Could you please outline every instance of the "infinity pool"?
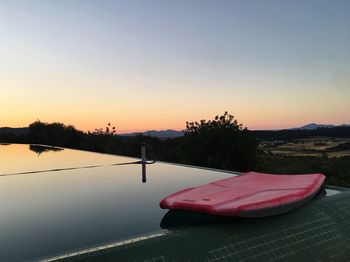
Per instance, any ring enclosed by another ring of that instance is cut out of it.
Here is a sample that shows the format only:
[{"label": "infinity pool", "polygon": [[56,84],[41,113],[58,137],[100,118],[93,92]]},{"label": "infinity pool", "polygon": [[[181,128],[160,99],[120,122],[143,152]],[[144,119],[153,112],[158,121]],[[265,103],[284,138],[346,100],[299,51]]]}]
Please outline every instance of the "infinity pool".
[{"label": "infinity pool", "polygon": [[347,261],[350,256],[350,190],[344,188],[326,187],[326,197],[321,194],[305,206],[281,215],[262,218],[245,219],[241,218],[223,218],[190,212],[161,210],[158,203],[164,196],[184,188],[203,184],[236,175],[237,173],[157,162],[144,165],[139,164],[139,159],[38,145],[0,144],[0,261],[98,261],[270,261],[308,261],[311,257],[316,261]]},{"label": "infinity pool", "polygon": [[142,235],[155,233],[163,231],[160,224],[167,211],[159,209],[159,202],[163,197],[180,189],[206,183],[234,175],[229,173],[162,163],[149,164],[146,169],[147,183],[142,183],[141,164],[132,164],[139,159],[67,149],[17,144],[0,144],[0,251],[1,261],[30,261],[67,253],[86,248],[105,244]]}]

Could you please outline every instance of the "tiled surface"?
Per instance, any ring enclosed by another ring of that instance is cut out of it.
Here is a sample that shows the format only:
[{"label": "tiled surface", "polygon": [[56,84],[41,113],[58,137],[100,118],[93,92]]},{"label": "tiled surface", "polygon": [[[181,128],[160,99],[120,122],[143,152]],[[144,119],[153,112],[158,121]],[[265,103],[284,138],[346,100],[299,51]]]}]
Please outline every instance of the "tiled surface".
[{"label": "tiled surface", "polygon": [[169,233],[158,237],[128,244],[97,252],[71,258],[66,261],[349,261],[350,257],[350,190],[335,195],[315,201],[304,207],[284,215],[261,219],[233,219],[195,227],[181,226],[169,229]]}]

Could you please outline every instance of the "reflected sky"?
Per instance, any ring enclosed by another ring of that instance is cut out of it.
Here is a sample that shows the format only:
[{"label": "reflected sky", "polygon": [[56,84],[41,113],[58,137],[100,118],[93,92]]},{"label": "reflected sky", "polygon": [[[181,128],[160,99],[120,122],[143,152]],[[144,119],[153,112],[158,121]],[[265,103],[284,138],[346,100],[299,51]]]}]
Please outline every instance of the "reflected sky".
[{"label": "reflected sky", "polygon": [[135,158],[124,157],[106,154],[97,153],[93,153],[85,151],[75,150],[70,149],[58,150],[58,148],[46,147],[41,146],[43,152],[38,153],[40,146],[14,144],[10,146],[0,145],[0,175],[4,174],[35,171],[62,168],[81,167],[93,165],[106,165],[129,162],[135,161]]},{"label": "reflected sky", "polygon": [[[159,201],[167,195],[186,187],[190,187],[228,177],[233,174],[161,163],[147,165],[147,183],[142,183],[141,165],[130,165],[106,166],[115,163],[129,162],[136,159],[66,149],[59,151],[47,151],[39,155],[29,149],[29,145],[9,145],[0,147],[0,173],[53,168],[69,166],[79,166],[101,164],[105,166],[86,169],[66,170],[25,175],[7,176],[0,177],[0,202],[2,213],[0,217],[0,254],[5,261],[16,261],[31,260],[53,256],[84,248],[112,242],[162,230],[160,223],[167,211],[159,208]],[[19,246],[22,252],[16,251]]]}]

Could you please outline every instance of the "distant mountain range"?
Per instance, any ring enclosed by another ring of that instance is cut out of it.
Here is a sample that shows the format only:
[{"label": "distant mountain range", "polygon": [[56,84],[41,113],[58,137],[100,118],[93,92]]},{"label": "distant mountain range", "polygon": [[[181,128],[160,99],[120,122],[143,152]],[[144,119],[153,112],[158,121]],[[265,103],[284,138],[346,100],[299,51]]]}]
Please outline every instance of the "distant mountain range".
[{"label": "distant mountain range", "polygon": [[0,127],[0,133],[1,135],[6,134],[22,135],[27,133],[29,132],[29,128],[23,127],[25,128],[16,128],[4,127]]},{"label": "distant mountain range", "polygon": [[[173,130],[168,129],[170,130],[159,130],[161,131],[152,130],[144,132],[139,132],[124,134],[120,134],[123,136],[133,136],[140,135],[156,137],[163,138],[171,138],[180,137],[184,135],[185,134],[181,131]],[[318,128],[324,128],[345,127],[350,127],[350,125],[349,124],[345,124],[339,125],[338,126],[334,125],[320,124],[312,123],[296,128],[291,128],[288,130],[315,130]],[[279,130],[274,130],[277,131]]]},{"label": "distant mountain range", "polygon": [[[133,136],[140,135],[156,137],[161,138],[174,138],[183,136],[185,134],[181,131],[173,130],[168,129],[170,130],[162,130],[158,131],[156,130],[152,130],[144,132],[138,132],[123,134],[120,135],[122,136]],[[346,124],[339,125],[339,126],[334,125],[320,124],[312,123],[296,128],[292,128],[288,130],[315,130],[318,128],[324,128],[343,127],[350,127],[350,125]]]},{"label": "distant mountain range", "polygon": [[292,128],[292,130],[297,130],[295,129],[304,130],[314,130],[318,128],[326,128],[343,127],[350,127],[350,125],[346,124],[338,125],[340,126],[325,124],[320,124],[313,123],[309,124],[302,126],[298,128]]},{"label": "distant mountain range", "polygon": [[181,131],[180,131],[168,129],[169,130],[158,130],[160,131],[155,130],[151,130],[143,132],[138,132],[123,134],[119,134],[122,136],[135,136],[140,135],[156,137],[161,138],[174,138],[183,136],[185,134]]}]

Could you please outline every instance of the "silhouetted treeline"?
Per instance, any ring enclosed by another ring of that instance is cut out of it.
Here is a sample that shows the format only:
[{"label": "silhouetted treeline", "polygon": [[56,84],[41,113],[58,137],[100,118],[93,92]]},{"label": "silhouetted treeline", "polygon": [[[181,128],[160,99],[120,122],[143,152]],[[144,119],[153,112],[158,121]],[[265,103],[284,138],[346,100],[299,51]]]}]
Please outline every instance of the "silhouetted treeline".
[{"label": "silhouetted treeline", "polygon": [[225,112],[224,115],[215,117],[213,120],[186,123],[185,135],[183,137],[161,140],[159,138],[140,135],[129,137],[115,135],[115,128],[110,128],[110,123],[105,129],[97,129],[92,133],[85,133],[76,129],[70,125],[65,125],[61,123],[45,123],[38,121],[32,123],[29,127],[29,132],[20,135],[12,134],[0,135],[0,142],[13,143],[40,144],[79,149],[136,157],[140,157],[140,146],[143,141],[147,146],[147,154],[149,159],[157,160],[231,170],[244,171],[254,169],[258,144],[257,140],[250,135],[247,130],[242,128],[242,125],[237,123],[233,116]]},{"label": "silhouetted treeline", "polygon": [[325,128],[318,128],[314,130],[293,129],[272,131],[270,130],[262,131],[264,130],[249,131],[252,136],[258,139],[265,140],[287,140],[300,139],[321,136],[325,137],[344,138],[350,138],[350,127],[338,126],[339,127]]},{"label": "silhouetted treeline", "polygon": [[185,134],[182,140],[180,155],[184,157],[184,161],[188,160],[192,164],[200,166],[205,166],[224,169],[243,170],[247,170],[252,168],[255,166],[256,152],[258,145],[257,140],[250,136],[247,130],[242,128],[242,124],[238,124],[234,117],[226,112],[221,116],[216,116],[214,120],[195,122],[187,122],[186,125]]},{"label": "silhouetted treeline", "polygon": [[[349,137],[349,127],[322,128],[311,130],[251,131],[243,128],[232,116],[226,112],[221,117],[217,116],[213,120],[196,122],[187,122],[183,137],[168,139],[161,139],[154,137],[140,135],[127,137],[115,135],[114,128],[98,129],[92,133],[85,133],[76,129],[72,126],[59,123],[45,123],[38,121],[31,124],[27,132],[22,133],[0,132],[0,142],[11,143],[41,144],[78,149],[136,157],[140,157],[140,146],[143,141],[147,146],[147,158],[151,160],[157,160],[237,171],[247,171],[254,170],[262,172],[279,173],[326,173],[328,183],[343,186],[350,186],[350,157],[331,158],[325,157],[311,157],[301,156],[297,157],[257,154],[258,141],[255,137],[274,140],[288,140],[316,136]],[[349,144],[345,143],[337,147],[349,149]],[[32,150],[38,153],[42,153],[33,146]]]}]

